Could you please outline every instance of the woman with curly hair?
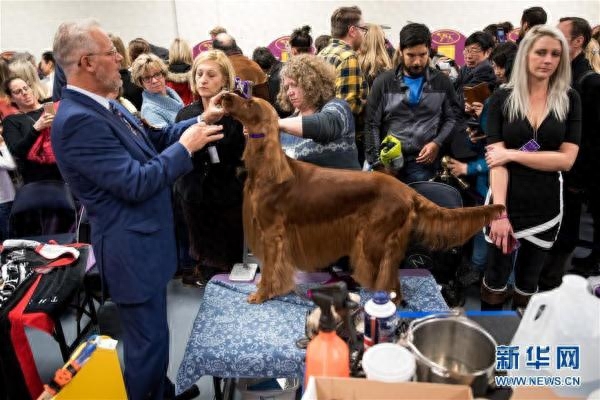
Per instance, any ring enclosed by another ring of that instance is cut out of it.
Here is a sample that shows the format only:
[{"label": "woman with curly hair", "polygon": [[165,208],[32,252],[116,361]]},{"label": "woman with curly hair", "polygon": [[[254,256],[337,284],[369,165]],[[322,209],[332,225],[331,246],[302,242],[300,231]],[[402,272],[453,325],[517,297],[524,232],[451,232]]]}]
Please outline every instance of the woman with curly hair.
[{"label": "woman with curly hair", "polygon": [[281,139],[285,151],[290,157],[325,167],[352,169],[360,169],[355,141],[355,130],[354,119],[349,106],[344,100],[335,98],[335,73],[332,66],[320,58],[312,55],[304,54],[294,57],[284,65],[281,72],[282,84],[278,97],[278,101],[282,109],[295,112],[291,117],[279,120],[279,127],[283,131]]}]

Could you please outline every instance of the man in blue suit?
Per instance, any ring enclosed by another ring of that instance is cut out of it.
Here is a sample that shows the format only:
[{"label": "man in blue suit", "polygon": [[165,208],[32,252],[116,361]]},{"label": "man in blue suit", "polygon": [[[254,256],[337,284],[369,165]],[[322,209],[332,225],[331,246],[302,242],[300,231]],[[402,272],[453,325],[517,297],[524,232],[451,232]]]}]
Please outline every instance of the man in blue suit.
[{"label": "man in blue suit", "polygon": [[102,278],[118,308],[122,326],[125,361],[125,381],[129,399],[163,399],[168,365],[169,337],[166,307],[166,285],[175,272],[177,262],[170,188],[179,176],[192,170],[191,154],[209,143],[222,138],[221,127],[202,124],[195,118],[158,130],[143,124],[115,102],[108,99],[122,84],[119,72],[121,57],[106,34],[94,21],[64,23],[59,27],[54,40],[54,54],[67,79],[60,106],[52,127],[52,143],[61,173],[75,195],[87,209],[92,229],[92,244]]}]

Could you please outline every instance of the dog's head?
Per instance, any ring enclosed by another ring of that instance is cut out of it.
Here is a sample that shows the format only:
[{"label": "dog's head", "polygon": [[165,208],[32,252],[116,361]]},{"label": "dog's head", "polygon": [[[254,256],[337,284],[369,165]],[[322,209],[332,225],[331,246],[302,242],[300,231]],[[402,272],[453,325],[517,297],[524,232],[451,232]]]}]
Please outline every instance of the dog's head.
[{"label": "dog's head", "polygon": [[279,120],[275,109],[265,100],[255,97],[248,99],[243,98],[233,93],[224,93],[221,98],[221,105],[226,113],[241,122],[248,131],[249,140],[246,146],[243,157],[249,173],[247,183],[260,174],[279,183],[289,179],[293,176],[279,141]]},{"label": "dog's head", "polygon": [[247,128],[250,133],[257,132],[263,133],[267,135],[272,132],[278,133],[278,117],[276,112],[272,106],[266,101],[260,98],[254,97],[249,99],[245,99],[238,95],[233,93],[225,93],[222,97],[221,104],[227,114],[238,120]]}]

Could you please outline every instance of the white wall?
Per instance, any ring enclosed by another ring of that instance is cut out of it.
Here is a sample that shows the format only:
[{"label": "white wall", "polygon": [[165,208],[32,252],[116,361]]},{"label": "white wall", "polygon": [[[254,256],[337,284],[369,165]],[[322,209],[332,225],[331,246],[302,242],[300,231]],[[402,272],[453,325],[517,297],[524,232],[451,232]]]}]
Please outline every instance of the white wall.
[{"label": "white wall", "polygon": [[96,18],[107,31],[120,35],[125,42],[140,36],[155,44],[167,47],[175,36],[180,35],[193,45],[208,38],[208,31],[216,25],[224,26],[234,36],[245,53],[250,54],[255,47],[266,45],[279,36],[290,34],[293,29],[305,24],[312,26],[313,37],[329,32],[329,19],[333,10],[339,6],[357,4],[362,10],[365,21],[389,25],[391,29],[385,32],[389,39],[396,45],[399,29],[409,21],[426,23],[432,30],[443,28],[455,29],[467,35],[491,23],[508,20],[517,26],[523,9],[536,5],[543,6],[548,13],[548,22],[554,25],[561,16],[579,16],[585,18],[594,26],[600,22],[600,0],[568,1],[516,1],[512,0],[448,1],[444,0],[356,1],[224,0],[164,0],[160,1],[118,0],[113,1],[87,0],[70,1],[60,0],[0,0],[0,50],[28,50],[38,57],[43,50],[51,48],[53,35],[60,22],[87,17]]}]

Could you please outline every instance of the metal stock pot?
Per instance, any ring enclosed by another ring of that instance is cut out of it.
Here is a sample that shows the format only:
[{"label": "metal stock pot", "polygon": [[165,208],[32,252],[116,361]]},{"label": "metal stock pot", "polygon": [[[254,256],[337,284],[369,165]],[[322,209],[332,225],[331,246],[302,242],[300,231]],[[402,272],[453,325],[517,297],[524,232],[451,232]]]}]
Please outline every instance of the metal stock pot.
[{"label": "metal stock pot", "polygon": [[475,322],[457,313],[436,314],[412,321],[401,343],[410,349],[415,355],[417,362],[416,376],[418,381],[440,383],[462,384],[470,386],[475,397],[485,394],[489,385],[494,379],[496,348],[496,342],[491,335]]}]

